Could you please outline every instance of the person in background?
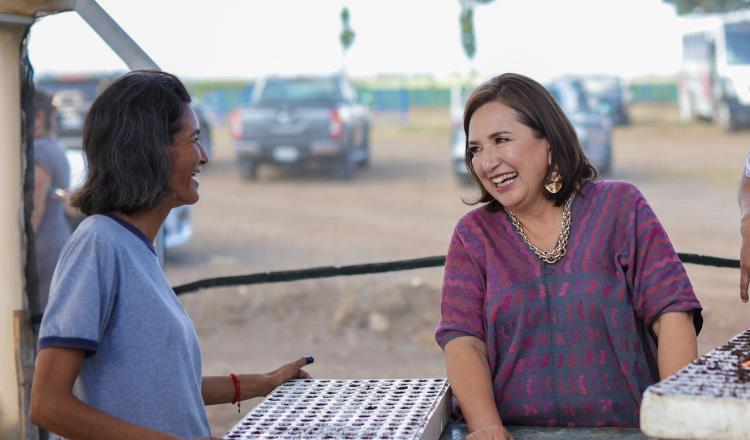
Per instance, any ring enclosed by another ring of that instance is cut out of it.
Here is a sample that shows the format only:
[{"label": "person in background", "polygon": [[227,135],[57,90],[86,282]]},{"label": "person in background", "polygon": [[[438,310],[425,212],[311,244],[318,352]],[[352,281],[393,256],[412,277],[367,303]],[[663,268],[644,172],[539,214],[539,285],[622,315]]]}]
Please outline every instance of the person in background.
[{"label": "person in background", "polygon": [[740,208],[740,226],[741,240],[740,259],[741,273],[740,282],[740,298],[744,303],[748,303],[748,285],[750,282],[750,154],[748,154],[745,169],[740,179],[738,191],[738,200]]},{"label": "person in background", "polygon": [[665,232],[643,195],[630,183],[595,180],[597,173],[582,151],[575,130],[551,95],[538,82],[518,74],[503,74],[479,86],[469,98],[464,110],[464,128],[467,139],[465,161],[480,192],[480,207],[466,214],[455,228],[447,256],[441,302],[441,318],[435,338],[445,352],[448,377],[470,432],[468,439],[511,439],[504,425],[638,427],[642,392],[650,385],[677,371],[697,356],[696,335],[702,325],[701,308],[686,273]]},{"label": "person in background", "polygon": [[33,230],[35,234],[35,254],[38,277],[38,302],[32,314],[41,314],[47,304],[51,279],[60,254],[65,243],[72,233],[65,216],[65,200],[59,195],[61,191],[66,191],[69,185],[70,175],[70,168],[63,146],[54,138],[55,124],[55,113],[51,97],[37,90],[34,97],[34,110],[35,114],[34,129],[34,179],[33,208],[31,220]]},{"label": "person in background", "polygon": [[211,436],[204,405],[231,403],[267,394],[280,384],[292,378],[310,378],[302,367],[312,362],[312,358],[300,358],[266,374],[249,374],[208,377],[202,374],[201,352],[194,325],[161,270],[153,244],[156,234],[172,208],[199,201],[199,173],[208,160],[199,139],[200,128],[187,90],[176,76],[159,71],[135,71],[118,78],[93,103],[84,124],[83,147],[88,166],[85,184],[73,195],[71,203],[87,215],[65,245],[52,281],[49,301],[42,320],[31,400],[31,421],[49,432],[71,439],[193,439]]}]

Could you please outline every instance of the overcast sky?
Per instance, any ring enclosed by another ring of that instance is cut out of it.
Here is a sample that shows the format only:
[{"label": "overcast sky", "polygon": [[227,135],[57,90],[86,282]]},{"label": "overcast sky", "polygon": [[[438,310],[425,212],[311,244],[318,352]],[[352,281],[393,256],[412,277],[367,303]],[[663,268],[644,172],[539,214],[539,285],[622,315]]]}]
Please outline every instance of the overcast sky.
[{"label": "overcast sky", "polygon": [[[383,73],[430,73],[438,77],[469,72],[470,65],[461,48],[458,20],[459,0],[126,0],[99,0],[100,4],[163,69],[187,78],[250,78],[269,73],[309,73],[337,71],[343,60],[338,38],[341,28],[339,13],[344,4],[351,10],[350,22],[357,35],[346,59],[348,70],[355,77]],[[680,44],[677,18],[673,8],[660,0],[498,0],[488,5],[478,5],[475,13],[477,43],[476,70],[485,75],[511,71],[523,73],[541,80],[561,73],[613,73],[628,77],[675,74],[679,66]],[[60,73],[125,70],[125,66],[117,57],[75,13],[63,13],[41,19],[34,25],[30,42],[30,56],[37,73]]]}]

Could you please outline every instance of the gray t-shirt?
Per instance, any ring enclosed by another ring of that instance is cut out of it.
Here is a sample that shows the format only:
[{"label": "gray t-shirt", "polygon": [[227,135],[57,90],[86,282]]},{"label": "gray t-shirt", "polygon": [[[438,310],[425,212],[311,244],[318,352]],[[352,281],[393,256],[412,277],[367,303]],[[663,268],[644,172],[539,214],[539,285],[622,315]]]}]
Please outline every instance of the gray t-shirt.
[{"label": "gray t-shirt", "polygon": [[118,218],[94,214],[81,223],[65,246],[52,281],[50,299],[41,324],[39,348],[60,347],[84,350],[87,354],[74,388],[74,394],[84,402],[106,413],[129,422],[189,439],[210,436],[210,430],[201,394],[202,373],[200,348],[193,323],[172,290],[159,265],[152,246],[141,232]]},{"label": "gray t-shirt", "polygon": [[34,156],[35,164],[43,168],[51,178],[51,191],[47,194],[44,212],[36,233],[35,246],[36,263],[39,280],[39,304],[32,304],[32,312],[36,314],[41,313],[46,305],[48,298],[49,287],[59,255],[66,241],[71,236],[71,230],[65,216],[64,202],[51,193],[56,189],[68,189],[70,177],[70,168],[63,148],[56,139],[49,138],[39,138],[34,140]]}]

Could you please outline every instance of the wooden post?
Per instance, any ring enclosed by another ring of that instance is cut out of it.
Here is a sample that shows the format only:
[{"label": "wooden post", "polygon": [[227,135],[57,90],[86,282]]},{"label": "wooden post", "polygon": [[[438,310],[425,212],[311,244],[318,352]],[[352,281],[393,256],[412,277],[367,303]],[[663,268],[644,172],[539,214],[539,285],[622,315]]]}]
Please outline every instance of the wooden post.
[{"label": "wooden post", "polygon": [[0,147],[8,159],[0,165],[0,293],[0,365],[0,415],[0,438],[13,439],[19,436],[18,421],[19,423],[17,384],[12,372],[16,365],[14,357],[15,349],[13,335],[14,317],[13,312],[24,308],[23,271],[23,247],[20,223],[22,217],[21,138],[19,57],[20,45],[25,29],[23,25],[0,23]]},{"label": "wooden post", "polygon": [[27,440],[39,440],[39,429],[29,421],[30,407],[31,387],[34,371],[35,354],[30,315],[29,310],[18,310],[13,313],[14,320],[13,325],[15,349],[17,379],[18,385],[18,401],[20,417],[20,439]]},{"label": "wooden post", "polygon": [[[63,1],[23,0],[0,0],[0,147],[6,159],[0,165],[0,373],[0,439],[37,438],[28,436],[33,430],[21,426],[24,417],[19,410],[19,403],[28,401],[28,393],[25,397],[19,395],[20,372],[13,374],[16,365],[21,333],[16,336],[17,319],[14,312],[26,308],[23,277],[24,271],[23,267],[25,248],[23,233],[24,216],[23,209],[23,150],[21,138],[21,105],[20,56],[23,37],[29,25],[33,23],[35,14],[42,10],[56,10],[71,9],[73,1],[67,0],[64,5],[57,5]],[[24,350],[34,348],[29,343]],[[31,331],[30,325],[26,324],[26,330]],[[30,384],[30,376],[26,382]]]}]

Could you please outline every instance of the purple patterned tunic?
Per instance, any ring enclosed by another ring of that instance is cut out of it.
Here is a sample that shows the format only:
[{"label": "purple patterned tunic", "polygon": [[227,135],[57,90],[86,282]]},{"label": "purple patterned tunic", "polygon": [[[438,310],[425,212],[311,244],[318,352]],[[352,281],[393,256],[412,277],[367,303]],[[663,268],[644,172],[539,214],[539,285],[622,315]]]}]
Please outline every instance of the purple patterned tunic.
[{"label": "purple patterned tunic", "polygon": [[460,220],[453,235],[446,263],[441,305],[441,319],[435,337],[442,348],[455,337],[470,335],[483,340],[486,344],[496,403],[504,424],[589,427],[604,426],[638,427],[642,392],[658,379],[656,341],[650,327],[662,313],[693,310],[697,332],[701,325],[700,306],[685,271],[661,225],[642,194],[631,183],[599,181],[585,183],[572,203],[572,220],[566,256],[553,265],[541,262],[524,243],[504,211],[490,212],[484,207],[473,210]]}]

